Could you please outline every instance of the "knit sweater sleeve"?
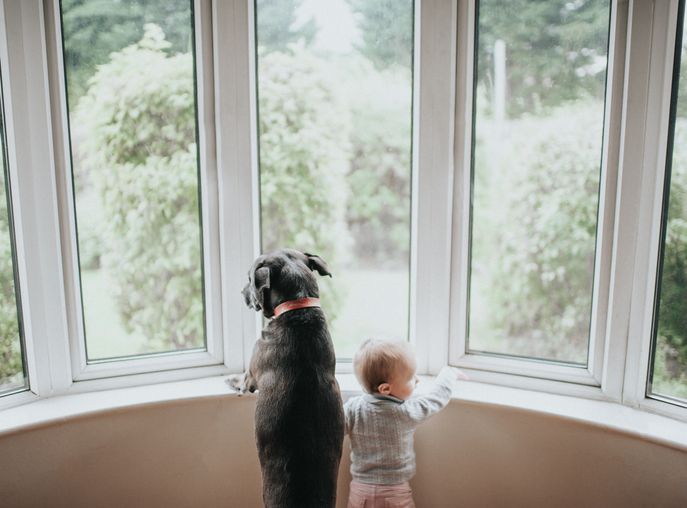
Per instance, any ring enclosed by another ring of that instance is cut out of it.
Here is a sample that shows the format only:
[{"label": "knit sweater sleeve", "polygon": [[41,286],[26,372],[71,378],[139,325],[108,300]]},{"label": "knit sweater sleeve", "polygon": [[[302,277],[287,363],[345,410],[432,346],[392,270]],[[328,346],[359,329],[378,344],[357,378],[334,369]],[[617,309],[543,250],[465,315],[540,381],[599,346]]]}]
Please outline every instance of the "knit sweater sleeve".
[{"label": "knit sweater sleeve", "polygon": [[350,435],[353,425],[354,415],[354,405],[357,397],[353,397],[346,401],[343,407],[344,411],[345,429],[345,434]]},{"label": "knit sweater sleeve", "polygon": [[448,403],[451,397],[456,376],[453,370],[449,367],[444,367],[435,380],[432,387],[428,393],[410,398],[401,405],[402,412],[408,419],[417,424],[421,423],[444,408]]}]

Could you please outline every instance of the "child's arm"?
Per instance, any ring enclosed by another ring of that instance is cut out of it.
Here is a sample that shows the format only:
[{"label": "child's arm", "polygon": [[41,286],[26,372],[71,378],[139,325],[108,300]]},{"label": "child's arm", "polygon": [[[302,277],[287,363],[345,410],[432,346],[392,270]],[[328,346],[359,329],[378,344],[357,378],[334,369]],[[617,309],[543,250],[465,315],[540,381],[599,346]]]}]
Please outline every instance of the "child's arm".
[{"label": "child's arm", "polygon": [[355,398],[349,398],[343,406],[345,427],[345,434],[350,435],[351,430],[353,425],[353,402]]},{"label": "child's arm", "polygon": [[454,384],[457,378],[466,378],[458,369],[450,367],[444,367],[435,380],[429,393],[409,398],[401,407],[403,411],[409,419],[416,423],[420,423],[441,410],[447,405],[451,397]]}]

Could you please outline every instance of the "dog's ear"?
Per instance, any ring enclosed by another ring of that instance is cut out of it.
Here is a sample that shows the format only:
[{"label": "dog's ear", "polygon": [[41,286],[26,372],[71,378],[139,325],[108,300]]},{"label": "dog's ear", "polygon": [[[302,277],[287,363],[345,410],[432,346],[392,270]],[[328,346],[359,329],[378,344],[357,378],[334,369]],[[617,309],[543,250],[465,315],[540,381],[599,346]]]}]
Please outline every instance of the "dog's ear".
[{"label": "dog's ear", "polygon": [[307,258],[307,264],[310,269],[314,271],[316,270],[320,275],[324,276],[326,275],[332,277],[332,275],[329,271],[327,264],[323,259],[316,255],[304,253]]},{"label": "dog's ear", "polygon": [[270,289],[270,271],[269,267],[263,266],[256,269],[255,271],[253,280],[255,289],[255,294],[259,304],[262,309],[266,308],[265,307],[265,291]]}]

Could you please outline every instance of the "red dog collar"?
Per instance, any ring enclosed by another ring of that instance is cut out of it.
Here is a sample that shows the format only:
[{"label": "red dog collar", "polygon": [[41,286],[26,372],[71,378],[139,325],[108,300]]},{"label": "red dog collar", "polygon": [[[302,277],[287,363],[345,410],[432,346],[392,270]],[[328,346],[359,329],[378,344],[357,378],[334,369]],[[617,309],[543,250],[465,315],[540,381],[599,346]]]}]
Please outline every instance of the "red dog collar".
[{"label": "red dog collar", "polygon": [[319,298],[306,297],[306,298],[297,299],[284,302],[276,307],[274,310],[274,316],[275,318],[284,313],[292,310],[311,307],[320,307],[320,302]]}]

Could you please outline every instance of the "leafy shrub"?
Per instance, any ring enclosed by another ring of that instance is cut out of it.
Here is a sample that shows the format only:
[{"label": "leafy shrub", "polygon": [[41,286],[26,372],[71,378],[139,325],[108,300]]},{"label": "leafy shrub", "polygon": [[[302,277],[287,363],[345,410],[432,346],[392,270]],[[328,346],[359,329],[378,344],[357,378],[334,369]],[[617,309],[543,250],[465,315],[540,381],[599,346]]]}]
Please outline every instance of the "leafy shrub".
[{"label": "leafy shrub", "polygon": [[[687,142],[687,120],[679,119],[676,123],[674,148],[671,173],[668,221],[666,235],[661,286],[658,332],[654,380],[659,390],[666,381],[672,379],[687,383],[687,152],[684,148]],[[675,393],[674,389],[668,389],[667,393]],[[683,388],[683,397],[687,395]]]},{"label": "leafy shrub", "polygon": [[[199,347],[203,340],[203,313],[196,153],[195,138],[195,112],[190,54],[167,55],[168,44],[159,28],[148,24],[143,40],[112,55],[111,61],[98,69],[77,109],[74,125],[81,171],[76,174],[77,186],[93,185],[101,201],[103,218],[98,234],[102,240],[100,261],[115,282],[117,307],[127,331],[144,333],[154,349]],[[261,60],[260,118],[263,250],[267,251],[287,245],[316,253],[332,263],[348,243],[342,211],[346,201],[345,175],[348,120],[340,111],[327,83],[314,72],[314,60],[296,49],[294,54],[271,53]]]},{"label": "leafy shrub", "polygon": [[159,27],[147,24],[142,41],[111,55],[110,61],[98,68],[77,108],[73,123],[76,151],[75,178],[77,186],[93,185],[101,201],[98,237],[102,240],[101,264],[115,282],[117,307],[126,330],[140,332],[148,338],[148,346],[157,349],[198,347],[203,345],[204,333],[197,167],[197,151],[195,143],[195,110],[192,55],[188,54],[169,55],[164,51],[170,46]]},{"label": "leafy shrub", "polygon": [[[501,334],[514,339],[521,354],[543,357],[561,357],[584,362],[588,334],[594,260],[601,135],[598,103],[589,108],[579,104],[573,107],[563,107],[547,118],[523,119],[511,130],[516,133],[510,146],[515,147],[503,157],[504,163],[499,175],[505,190],[505,202],[489,204],[502,210],[504,216],[488,244],[480,246],[472,258],[479,262],[479,255],[488,255],[491,261],[490,310]],[[476,213],[486,206],[476,196]]]},{"label": "leafy shrub", "polygon": [[[285,246],[319,254],[334,268],[343,261],[350,244],[344,217],[348,192],[345,175],[348,165],[350,123],[347,114],[340,104],[335,84],[327,79],[328,73],[322,72],[321,61],[296,46],[292,46],[289,53],[272,52],[259,58],[260,166],[263,252],[267,252]],[[328,279],[321,279],[320,283],[324,286],[323,297],[330,300],[326,305],[330,319],[334,319],[340,298],[340,286],[330,284]]]},{"label": "leafy shrub", "polygon": [[357,58],[347,71],[352,75],[357,85],[349,100],[352,106],[353,126],[351,133],[351,159],[347,180],[350,191],[347,209],[348,227],[354,240],[356,259],[361,263],[388,268],[408,263],[410,242],[411,130],[411,79],[410,70],[396,67],[378,72],[366,59]]},{"label": "leafy shrub", "polygon": [[[7,202],[5,198],[4,185],[0,184],[0,328],[0,387],[4,384],[13,384],[21,380],[23,373],[19,335],[18,316],[15,295],[15,287],[9,224],[8,217]],[[0,178],[4,178],[1,174]]]}]

